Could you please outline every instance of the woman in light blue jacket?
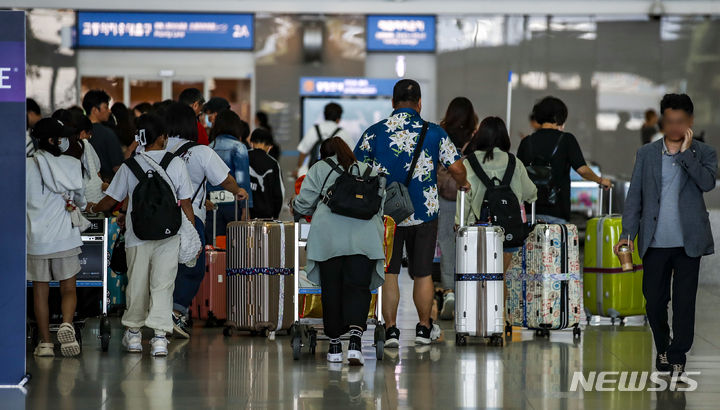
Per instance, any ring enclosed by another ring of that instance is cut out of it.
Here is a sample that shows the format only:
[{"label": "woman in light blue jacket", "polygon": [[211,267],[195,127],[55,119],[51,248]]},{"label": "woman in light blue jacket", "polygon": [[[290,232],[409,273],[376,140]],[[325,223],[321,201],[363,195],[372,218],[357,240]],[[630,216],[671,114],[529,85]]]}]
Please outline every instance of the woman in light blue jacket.
[{"label": "woman in light blue jacket", "polygon": [[[238,186],[244,189],[248,193],[249,208],[253,207],[252,191],[250,186],[249,157],[247,148],[243,142],[250,133],[248,124],[240,119],[236,113],[230,110],[226,110],[217,114],[209,136],[211,142],[209,146],[219,155],[230,169],[230,175],[235,178]],[[218,208],[216,226],[217,230],[216,234],[220,236],[226,235],[226,225],[235,220],[234,195],[220,186],[212,186],[208,185],[208,194],[211,200]],[[213,214],[208,212],[205,230],[208,243],[212,243],[213,221]]]},{"label": "woman in light blue jacket", "polygon": [[[335,214],[321,199],[341,174],[325,161],[320,161],[311,167],[293,204],[294,216],[312,215],[312,223],[307,242],[307,270],[309,280],[322,286],[322,295],[324,332],[331,339],[327,358],[329,362],[339,363],[343,361],[342,346],[339,338],[343,333],[350,332],[348,360],[351,365],[360,365],[364,363],[361,346],[361,339],[366,326],[371,297],[371,289],[377,289],[384,281],[384,264],[385,256],[383,248],[384,229],[382,208],[369,221]],[[351,150],[340,137],[332,137],[321,144],[321,158],[328,158],[342,169],[362,176],[368,165],[357,162]],[[379,194],[384,197],[384,178],[381,178]],[[370,175],[378,175],[373,170]]]}]

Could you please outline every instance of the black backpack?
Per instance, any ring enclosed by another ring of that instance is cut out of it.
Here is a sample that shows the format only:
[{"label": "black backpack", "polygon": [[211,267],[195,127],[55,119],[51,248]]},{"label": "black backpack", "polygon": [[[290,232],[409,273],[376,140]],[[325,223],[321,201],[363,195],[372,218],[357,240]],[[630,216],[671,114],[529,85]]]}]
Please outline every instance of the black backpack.
[{"label": "black backpack", "polygon": [[496,178],[490,179],[488,175],[483,170],[474,153],[468,155],[468,160],[473,170],[485,186],[486,190],[483,206],[487,206],[491,224],[502,227],[505,233],[504,247],[515,247],[522,246],[529,233],[528,226],[522,220],[522,216],[521,207],[517,197],[510,187],[511,182],[516,164],[516,160],[513,154],[508,153],[508,165],[501,181]]},{"label": "black backpack", "polygon": [[[319,125],[315,123],[315,128],[317,135],[318,140],[314,145],[310,152],[310,156],[309,167],[310,167],[320,160],[320,147],[322,143],[325,139],[322,136]],[[338,132],[343,128],[337,127],[333,132],[328,138],[328,139],[336,136]],[[355,147],[350,147],[352,151]]]},{"label": "black backpack", "polygon": [[380,182],[378,176],[370,176],[371,169],[370,165],[362,175],[353,175],[351,169],[356,168],[359,174],[359,166],[355,164],[345,171],[340,168],[335,162],[328,158],[324,161],[332,167],[325,180],[321,189],[321,193],[330,175],[335,171],[341,174],[328,189],[322,200],[330,209],[333,213],[349,217],[365,220],[369,220],[379,212],[383,198],[379,195]]},{"label": "black backpack", "polygon": [[[140,240],[162,240],[174,236],[179,230],[182,222],[181,211],[172,188],[165,179],[153,169],[144,171],[134,156],[125,162],[139,182],[133,191],[132,200],[133,209],[130,216],[134,233]],[[161,168],[165,171],[176,155],[167,152],[160,163]]]},{"label": "black backpack", "polygon": [[[540,157],[534,157],[526,167],[527,172],[529,177],[537,187],[537,205],[545,207],[554,207],[557,203],[560,189],[556,185],[553,179],[552,168],[551,162],[557,152],[564,135],[564,132],[559,138],[557,143],[549,159]],[[532,150],[531,138],[528,142],[531,154]]]}]

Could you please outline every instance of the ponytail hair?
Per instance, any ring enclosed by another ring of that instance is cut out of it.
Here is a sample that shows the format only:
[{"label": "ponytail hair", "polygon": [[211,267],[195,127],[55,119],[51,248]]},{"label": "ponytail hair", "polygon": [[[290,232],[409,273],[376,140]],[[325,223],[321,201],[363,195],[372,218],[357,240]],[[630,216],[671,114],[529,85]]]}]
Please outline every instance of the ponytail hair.
[{"label": "ponytail hair", "polygon": [[327,139],[321,144],[320,151],[321,159],[326,159],[336,154],[339,163],[346,171],[356,162],[356,158],[347,144],[339,137],[332,137]]},{"label": "ponytail hair", "polygon": [[143,146],[152,146],[159,137],[166,134],[165,125],[163,119],[159,116],[155,114],[144,114],[138,119],[137,128],[137,134],[135,137],[139,144]]}]

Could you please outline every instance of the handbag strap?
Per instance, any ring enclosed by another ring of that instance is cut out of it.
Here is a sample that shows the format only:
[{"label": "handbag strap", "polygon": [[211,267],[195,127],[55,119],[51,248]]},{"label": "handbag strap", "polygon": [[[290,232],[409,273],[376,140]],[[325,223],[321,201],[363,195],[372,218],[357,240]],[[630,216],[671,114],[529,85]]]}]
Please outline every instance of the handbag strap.
[{"label": "handbag strap", "polygon": [[404,185],[407,187],[410,183],[422,149],[425,137],[427,133],[429,125],[428,122],[424,121],[421,133],[418,141],[415,147],[412,162],[407,175]]}]

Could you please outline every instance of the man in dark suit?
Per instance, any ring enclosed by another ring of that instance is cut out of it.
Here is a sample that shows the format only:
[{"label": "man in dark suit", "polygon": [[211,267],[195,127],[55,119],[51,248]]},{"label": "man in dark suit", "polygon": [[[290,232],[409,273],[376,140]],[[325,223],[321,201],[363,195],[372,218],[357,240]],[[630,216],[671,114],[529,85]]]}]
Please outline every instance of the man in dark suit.
[{"label": "man in dark suit", "polygon": [[[652,330],[657,351],[656,366],[658,370],[682,374],[686,361],[686,354],[692,346],[694,334],[695,309],[700,257],[714,253],[713,237],[703,194],[716,187],[717,154],[715,149],[701,142],[693,140],[693,103],[688,95],[667,94],[660,103],[665,138],[639,148],[623,215],[621,239],[615,248],[616,254],[620,246],[627,245],[632,249],[634,237],[638,237],[639,253],[644,263],[643,291],[646,301],[646,313]],[[671,293],[672,281],[673,337],[671,340],[667,309]]]}]

